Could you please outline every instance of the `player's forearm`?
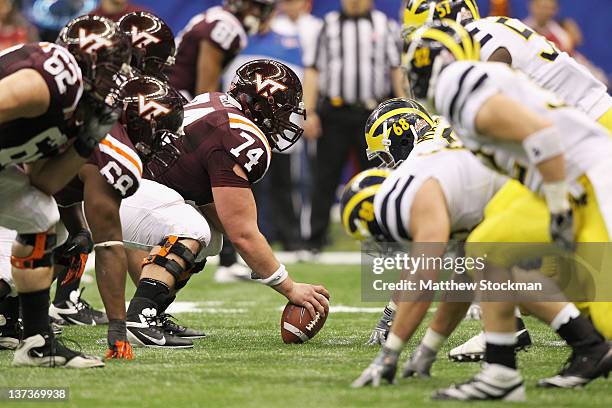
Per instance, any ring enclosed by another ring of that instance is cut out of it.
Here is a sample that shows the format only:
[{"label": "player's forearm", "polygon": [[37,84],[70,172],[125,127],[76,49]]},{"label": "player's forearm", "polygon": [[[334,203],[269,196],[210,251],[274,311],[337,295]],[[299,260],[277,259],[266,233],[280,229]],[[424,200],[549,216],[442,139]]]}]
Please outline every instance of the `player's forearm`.
[{"label": "player's forearm", "polygon": [[79,170],[87,161],[88,159],[81,157],[72,147],[65,152],[57,156],[55,156],[38,164],[34,163],[33,165],[28,167],[29,171],[30,183],[35,187],[47,194],[54,195],[67,185],[77,174]]},{"label": "player's forearm", "polygon": [[410,88],[406,81],[407,81],[406,76],[402,73],[400,68],[394,68],[391,72],[392,86],[395,97],[406,97],[406,90]]},{"label": "player's forearm", "polygon": [[126,316],[125,301],[125,293],[127,262],[125,251],[122,246],[112,246],[110,247],[99,247],[95,249],[96,257],[96,279],[99,292],[109,319],[114,320],[125,320]]},{"label": "player's forearm", "polygon": [[62,222],[66,228],[69,234],[75,234],[82,230],[87,229],[87,226],[83,212],[82,204],[83,203],[79,202],[69,206],[63,207],[59,207],[60,217]]},{"label": "player's forearm", "polygon": [[319,95],[319,74],[317,70],[313,68],[306,68],[304,76],[303,99],[306,111],[308,115],[315,112]]},{"label": "player's forearm", "polygon": [[260,278],[264,279],[269,277],[279,268],[280,264],[273,254],[273,252],[264,236],[259,231],[253,232],[246,231],[238,235],[229,235],[230,239],[241,256],[247,264]]}]

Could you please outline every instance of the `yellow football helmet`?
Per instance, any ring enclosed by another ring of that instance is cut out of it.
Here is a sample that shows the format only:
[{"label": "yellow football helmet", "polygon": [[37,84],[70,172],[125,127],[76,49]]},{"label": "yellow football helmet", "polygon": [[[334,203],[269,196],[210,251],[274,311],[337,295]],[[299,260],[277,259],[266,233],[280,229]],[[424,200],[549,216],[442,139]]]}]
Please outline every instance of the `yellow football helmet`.
[{"label": "yellow football helmet", "polygon": [[430,84],[436,81],[439,74],[443,67],[455,61],[464,60],[478,61],[480,57],[480,43],[473,39],[463,26],[452,20],[445,19],[440,21],[427,24],[411,34],[408,39],[408,49],[405,62],[405,68],[414,96],[420,100],[432,99]]},{"label": "yellow football helmet", "polygon": [[426,22],[444,19],[450,19],[462,24],[466,24],[471,21],[480,19],[478,7],[475,0],[407,0],[404,12],[404,33],[408,34],[424,25]]},{"label": "yellow football helmet", "polygon": [[376,220],[374,209],[374,197],[383,182],[390,174],[392,170],[379,168],[366,170],[353,177],[347,184],[342,194],[340,202],[342,223],[346,233],[353,238],[360,241],[370,241],[383,242],[388,240]]},{"label": "yellow football helmet", "polygon": [[365,127],[365,136],[367,147],[366,154],[369,160],[380,159],[385,167],[393,168],[407,158],[419,138],[423,136],[433,128],[434,121],[425,108],[417,101],[405,98],[393,98],[382,103],[370,114]]}]

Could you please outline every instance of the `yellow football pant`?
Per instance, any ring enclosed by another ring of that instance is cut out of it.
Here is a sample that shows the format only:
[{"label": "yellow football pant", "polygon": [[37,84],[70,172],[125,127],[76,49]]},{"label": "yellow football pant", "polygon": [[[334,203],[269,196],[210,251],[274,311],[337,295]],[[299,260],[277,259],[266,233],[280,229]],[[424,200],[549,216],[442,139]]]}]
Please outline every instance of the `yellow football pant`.
[{"label": "yellow football pant", "polygon": [[[509,246],[492,245],[486,249],[481,243],[551,243],[549,231],[550,215],[545,200],[515,180],[510,180],[502,187],[485,208],[483,220],[467,238],[468,248],[470,243],[478,243],[479,252],[485,250],[490,260],[495,259],[499,265],[512,265],[519,253],[512,253],[513,248]],[[573,208],[577,242],[610,242],[609,236],[592,187],[587,178],[583,177],[580,181],[585,190],[586,202]],[[576,304],[583,314],[590,316],[596,328],[608,339],[612,339],[612,302],[581,302]],[[591,282],[581,276],[572,276],[572,285],[580,285],[591,293],[595,288],[587,288]],[[521,245],[519,250],[522,257],[526,256],[525,245]],[[606,276],[612,274],[611,270],[606,272]]]}]

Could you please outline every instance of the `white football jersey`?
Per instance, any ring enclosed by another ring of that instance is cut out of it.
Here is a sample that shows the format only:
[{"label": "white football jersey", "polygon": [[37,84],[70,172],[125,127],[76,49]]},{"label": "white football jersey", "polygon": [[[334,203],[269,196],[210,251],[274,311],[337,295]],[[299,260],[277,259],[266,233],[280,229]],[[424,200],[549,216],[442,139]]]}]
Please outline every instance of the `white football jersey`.
[{"label": "white football jersey", "polygon": [[[561,135],[565,155],[568,180],[575,180],[601,161],[609,160],[612,155],[612,142],[606,129],[575,108],[565,105],[552,93],[541,88],[520,72],[514,70],[502,63],[459,61],[448,66],[441,73],[435,85],[435,108],[449,120],[467,148],[473,151],[479,151],[492,157],[500,170],[516,178],[516,163],[529,164],[521,143],[500,141],[477,133],[475,129],[475,119],[485,101],[496,94],[503,94],[554,123]],[[533,165],[524,170],[531,175],[532,179],[526,186],[534,191],[538,191],[541,181]]]},{"label": "white football jersey", "polygon": [[481,43],[481,60],[486,62],[497,49],[504,48],[508,51],[512,59],[512,67],[523,72],[542,87],[555,93],[566,102],[588,114],[591,119],[597,120],[612,107],[612,97],[608,94],[606,86],[589,72],[587,68],[583,66],[566,53],[559,50],[550,42],[518,20],[505,17],[489,17],[468,23],[465,28]]},{"label": "white football jersey", "polygon": [[449,149],[442,143],[433,140],[418,143],[411,154],[382,184],[374,199],[375,215],[378,223],[396,242],[407,242],[411,240],[409,229],[412,203],[416,194],[425,181],[432,178],[437,180],[441,185],[449,211],[451,233],[455,238],[467,235],[482,219],[485,206],[501,186],[506,182],[507,178],[487,168],[470,151],[463,149]]}]

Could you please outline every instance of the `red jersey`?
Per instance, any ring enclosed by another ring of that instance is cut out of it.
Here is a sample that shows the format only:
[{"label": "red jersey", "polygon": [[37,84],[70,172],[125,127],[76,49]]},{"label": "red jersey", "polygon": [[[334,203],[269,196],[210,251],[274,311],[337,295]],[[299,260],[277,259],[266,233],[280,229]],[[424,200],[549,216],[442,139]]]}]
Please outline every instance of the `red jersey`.
[{"label": "red jersey", "polygon": [[[123,125],[116,123],[109,134],[101,141],[90,158],[89,163],[97,166],[106,180],[117,192],[122,198],[126,198],[134,194],[138,188],[142,177],[143,165]],[[76,176],[67,186],[58,193],[55,197],[60,205],[68,206],[83,200],[83,184]]]},{"label": "red jersey", "polygon": [[[244,115],[238,102],[226,93],[213,92],[200,95],[185,107],[184,132],[183,142],[185,151],[174,165],[155,180],[180,193],[185,199],[193,201],[199,206],[213,202],[212,187],[241,187],[248,188],[263,177],[267,171],[271,158],[271,150],[265,134],[249,119]],[[248,181],[237,175],[233,169],[237,163],[248,177]]]},{"label": "red jersey", "polygon": [[196,94],[197,65],[201,42],[205,40],[224,53],[223,69],[231,62],[238,53],[246,47],[248,39],[244,28],[238,19],[233,14],[218,6],[209,9],[203,13],[197,15],[191,19],[187,25],[177,36],[177,53],[174,66],[170,69],[169,82],[175,89],[188,92],[191,96]]},{"label": "red jersey", "polygon": [[81,71],[73,56],[64,48],[55,44],[42,42],[38,43],[23,44],[7,49],[0,53],[0,80],[22,69],[32,69],[38,72],[46,83],[50,96],[50,102],[48,110],[42,115],[32,118],[21,118],[0,124],[0,169],[12,164],[27,163],[57,154],[70,138],[68,126],[83,92],[83,83]]}]

